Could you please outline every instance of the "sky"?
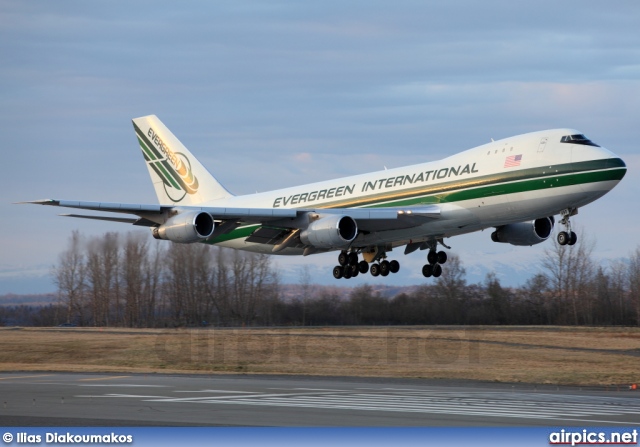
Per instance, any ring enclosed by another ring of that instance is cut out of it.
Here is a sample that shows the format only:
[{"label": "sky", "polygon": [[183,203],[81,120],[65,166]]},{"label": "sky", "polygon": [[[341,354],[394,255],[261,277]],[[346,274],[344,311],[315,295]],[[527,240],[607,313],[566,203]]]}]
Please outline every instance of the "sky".
[{"label": "sky", "polygon": [[[89,238],[110,231],[132,232],[132,226],[58,217],[61,209],[12,203],[45,198],[156,204],[156,198],[133,132],[131,118],[155,113],[231,193],[245,194],[435,160],[497,139],[532,131],[563,127],[576,128],[626,161],[629,173],[607,196],[581,209],[572,221],[595,245],[594,257],[603,264],[629,256],[640,244],[639,220],[640,112],[640,4],[636,1],[546,1],[531,2],[454,0],[445,2],[397,1],[312,2],[282,1],[40,1],[0,0],[0,130],[4,188],[0,194],[0,293],[45,293],[56,290],[49,273],[76,228]],[[551,240],[530,248],[493,243],[487,231],[446,240],[467,270],[469,281],[480,281],[491,270],[507,285],[517,283],[537,272]],[[285,281],[297,282],[302,266],[309,265],[315,282],[331,284],[334,253],[303,258],[275,258]],[[359,277],[338,285],[355,285],[363,283],[418,284],[428,281],[419,274],[426,252],[405,256],[398,249],[401,271],[386,278]]]}]

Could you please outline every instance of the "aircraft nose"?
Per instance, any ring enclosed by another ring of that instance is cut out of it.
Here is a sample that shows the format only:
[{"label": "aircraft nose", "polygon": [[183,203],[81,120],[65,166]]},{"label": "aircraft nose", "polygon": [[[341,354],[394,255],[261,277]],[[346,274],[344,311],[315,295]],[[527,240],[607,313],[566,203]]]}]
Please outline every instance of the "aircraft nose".
[{"label": "aircraft nose", "polygon": [[604,162],[604,168],[610,170],[612,175],[616,180],[620,180],[626,175],[627,169],[626,163],[617,155],[610,151],[605,148],[601,148]]}]

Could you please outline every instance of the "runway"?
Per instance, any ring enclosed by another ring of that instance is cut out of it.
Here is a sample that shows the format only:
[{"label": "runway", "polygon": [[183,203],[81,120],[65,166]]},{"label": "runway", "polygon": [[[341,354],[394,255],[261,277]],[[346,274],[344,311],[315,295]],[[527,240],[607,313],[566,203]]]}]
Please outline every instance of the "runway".
[{"label": "runway", "polygon": [[604,390],[538,386],[410,379],[329,378],[323,377],[289,376],[230,375],[218,376],[39,373],[2,373],[0,377],[0,426],[318,426],[327,427],[350,426],[632,426],[640,425],[640,393],[626,390]]}]

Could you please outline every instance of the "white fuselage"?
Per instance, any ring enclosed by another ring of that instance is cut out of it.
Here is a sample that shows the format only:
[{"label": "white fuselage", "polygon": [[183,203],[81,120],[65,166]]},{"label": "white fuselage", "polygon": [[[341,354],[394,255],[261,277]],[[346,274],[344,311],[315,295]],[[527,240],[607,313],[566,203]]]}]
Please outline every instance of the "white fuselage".
[{"label": "white fuselage", "polygon": [[[435,237],[448,237],[471,232],[486,228],[520,222],[558,214],[564,209],[581,207],[599,198],[613,188],[620,179],[608,179],[605,160],[616,159],[615,155],[599,146],[560,143],[561,136],[579,133],[571,129],[558,129],[526,134],[489,143],[457,154],[441,160],[267,192],[228,198],[207,203],[202,206],[244,208],[328,208],[439,205],[442,217],[417,227],[360,234],[354,243],[359,246],[382,244],[398,246]],[[246,250],[271,253],[270,245],[248,243],[241,237],[223,241],[219,245]],[[300,254],[300,249],[288,248],[279,254]],[[590,163],[599,161],[603,163],[595,167]]]}]

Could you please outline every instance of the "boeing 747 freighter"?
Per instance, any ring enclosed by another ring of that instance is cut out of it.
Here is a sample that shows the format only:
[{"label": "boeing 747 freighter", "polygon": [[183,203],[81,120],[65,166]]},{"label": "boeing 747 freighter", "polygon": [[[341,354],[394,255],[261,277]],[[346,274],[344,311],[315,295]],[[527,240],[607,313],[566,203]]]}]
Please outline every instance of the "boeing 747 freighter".
[{"label": "boeing 747 freighter", "polygon": [[491,238],[496,242],[527,246],[544,242],[552,234],[557,214],[563,229],[556,235],[559,245],[574,245],[577,238],[571,227],[570,219],[580,208],[600,198],[618,184],[626,172],[626,165],[620,158],[574,129],[556,129],[530,133],[491,142],[441,160],[251,195],[235,196],[222,186],[155,115],[133,119],[134,130],[160,204],[128,204],[46,199],[29,203],[132,215],[137,217],[73,214],[66,216],[121,222],[150,227],[153,237],[179,243],[204,243],[261,253],[304,256],[330,251],[339,251],[334,278],[349,278],[369,272],[376,277],[400,271],[399,261],[389,259],[393,250],[404,245],[404,255],[420,250],[427,250],[426,263],[421,270],[425,277],[439,277],[447,257],[444,239],[493,227]]}]

